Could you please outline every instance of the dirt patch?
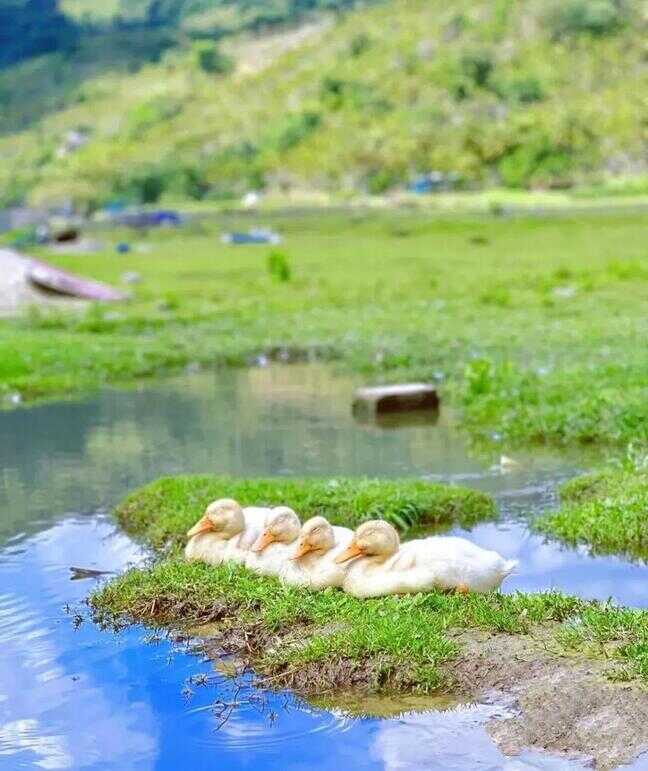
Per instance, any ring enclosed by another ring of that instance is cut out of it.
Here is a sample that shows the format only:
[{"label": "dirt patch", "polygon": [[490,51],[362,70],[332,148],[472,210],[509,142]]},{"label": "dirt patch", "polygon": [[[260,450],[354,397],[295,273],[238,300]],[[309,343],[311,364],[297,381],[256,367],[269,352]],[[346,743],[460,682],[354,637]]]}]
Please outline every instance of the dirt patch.
[{"label": "dirt patch", "polygon": [[[461,655],[444,667],[448,685],[455,697],[464,701],[494,700],[500,695],[509,705],[513,696],[514,718],[492,720],[486,729],[505,755],[514,756],[529,748],[567,756],[585,756],[592,759],[594,769],[606,771],[630,762],[648,749],[648,689],[634,683],[614,683],[605,677],[610,665],[603,661],[584,660],[562,655],[550,648],[551,629],[547,628],[544,633],[533,636],[463,632],[455,637],[462,647]],[[336,628],[316,629],[305,626],[293,628],[290,632],[270,635],[258,625],[250,629],[224,628],[202,644],[203,651],[213,659],[233,654],[253,667],[260,661],[258,684],[263,687],[289,689],[305,697],[328,697],[328,704],[335,704],[335,693],[371,694],[407,692],[415,677],[406,665],[381,657],[358,661],[339,656],[293,668],[272,666],[272,648],[304,645],[312,634],[334,633]]]},{"label": "dirt patch", "polygon": [[604,771],[629,762],[648,749],[648,690],[636,684],[612,683],[605,675],[609,666],[603,661],[578,659],[559,655],[548,647],[549,635],[528,636],[488,635],[471,632],[457,638],[462,647],[462,654],[449,666],[449,674],[456,682],[459,693],[478,699],[495,690],[515,696],[517,716],[506,720],[491,721],[488,732],[506,755],[515,755],[526,747],[558,753],[575,753],[592,757],[595,768]]}]

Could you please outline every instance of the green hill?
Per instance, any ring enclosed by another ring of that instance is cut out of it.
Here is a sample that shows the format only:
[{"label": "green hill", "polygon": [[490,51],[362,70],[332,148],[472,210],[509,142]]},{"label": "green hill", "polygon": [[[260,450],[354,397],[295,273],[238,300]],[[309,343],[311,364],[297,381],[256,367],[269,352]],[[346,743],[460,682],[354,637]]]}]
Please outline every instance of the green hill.
[{"label": "green hill", "polygon": [[[552,187],[601,182],[613,175],[645,179],[647,163],[646,107],[648,92],[645,42],[648,22],[640,0],[393,0],[254,37],[239,35],[198,40],[186,32],[170,41],[159,40],[165,28],[151,30],[154,51],[141,58],[90,56],[83,76],[58,78],[65,89],[54,109],[42,109],[41,97],[32,98],[25,131],[0,137],[0,199],[52,202],[63,198],[94,205],[115,197],[138,201],[232,196],[252,187],[384,191],[407,181],[412,175],[434,169],[455,174],[466,186]],[[44,80],[52,78],[51,55],[8,69],[0,77],[0,95],[14,106],[2,115],[19,112],[21,83],[38,81],[33,73],[40,68]],[[201,13],[180,20],[216,19],[228,6],[202,0]],[[84,135],[84,146],[66,149],[65,138],[72,130]],[[81,9],[90,0],[67,0]],[[51,99],[57,88],[42,89]]]}]

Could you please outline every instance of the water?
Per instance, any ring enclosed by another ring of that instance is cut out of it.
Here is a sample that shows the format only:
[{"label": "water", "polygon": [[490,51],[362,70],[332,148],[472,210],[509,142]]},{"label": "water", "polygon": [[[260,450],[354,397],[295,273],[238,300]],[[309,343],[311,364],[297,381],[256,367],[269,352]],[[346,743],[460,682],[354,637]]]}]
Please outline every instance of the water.
[{"label": "water", "polygon": [[[93,581],[70,581],[70,566],[116,571],[146,558],[141,549],[116,530],[106,512],[126,491],[165,473],[218,472],[239,475],[416,475],[476,486],[494,493],[506,514],[505,523],[478,526],[469,537],[522,561],[519,573],[505,585],[507,590],[556,587],[588,597],[613,598],[630,605],[646,606],[648,568],[613,558],[596,558],[530,536],[524,524],[530,513],[555,504],[555,482],[577,471],[582,462],[547,456],[522,459],[523,467],[508,475],[470,457],[462,440],[443,413],[437,424],[384,428],[354,423],[348,408],[353,383],[319,366],[299,366],[191,375],[138,391],[107,391],[88,401],[57,403],[0,415],[0,768],[91,769],[292,769],[353,767],[360,769],[557,769],[582,765],[529,752],[512,759],[504,758],[490,740],[483,725],[503,708],[492,705],[463,705],[417,712],[405,701],[402,715],[393,719],[354,718],[342,709],[317,708],[297,701],[288,694],[262,694],[245,683],[236,685],[190,652],[165,640],[152,644],[145,629],[132,628],[113,636],[74,616]],[[190,679],[201,673],[209,676],[208,686],[199,687]]]}]

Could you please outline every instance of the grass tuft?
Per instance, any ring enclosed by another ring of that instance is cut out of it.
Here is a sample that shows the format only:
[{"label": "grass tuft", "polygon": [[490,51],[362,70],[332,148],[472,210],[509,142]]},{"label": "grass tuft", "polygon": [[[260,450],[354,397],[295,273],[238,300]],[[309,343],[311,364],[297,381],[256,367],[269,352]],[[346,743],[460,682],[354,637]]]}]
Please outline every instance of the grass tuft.
[{"label": "grass tuft", "polygon": [[157,548],[169,543],[178,545],[184,541],[184,534],[200,516],[209,502],[221,497],[233,497],[243,505],[277,506],[289,504],[305,520],[316,515],[325,516],[334,524],[352,527],[368,519],[380,518],[389,521],[402,532],[415,525],[436,526],[459,525],[467,528],[481,521],[496,518],[496,510],[492,499],[484,493],[459,487],[417,480],[328,479],[240,479],[210,476],[182,476],[160,479],[128,496],[117,508],[116,515],[123,528],[130,534]]},{"label": "grass tuft", "polygon": [[460,630],[477,629],[492,633],[527,634],[550,625],[563,647],[586,655],[605,656],[616,663],[611,676],[648,679],[648,612],[623,610],[551,592],[529,595],[476,594],[465,596],[436,592],[361,601],[333,589],[320,592],[285,586],[275,579],[257,576],[241,566],[227,565],[216,567],[169,558],[147,570],[132,570],[103,586],[89,598],[97,619],[106,623],[140,623],[175,626],[217,622],[225,649],[244,645],[257,672],[272,678],[273,684],[290,686],[306,692],[347,688],[350,683],[375,691],[392,689],[429,692],[452,683],[447,666],[461,651],[453,637]]},{"label": "grass tuft", "polygon": [[547,514],[533,521],[531,526],[538,532],[555,537],[571,545],[586,544],[596,553],[613,554],[623,554],[635,559],[648,560],[648,470],[617,468],[598,472],[579,477],[563,485],[561,489],[562,506],[558,511]]}]

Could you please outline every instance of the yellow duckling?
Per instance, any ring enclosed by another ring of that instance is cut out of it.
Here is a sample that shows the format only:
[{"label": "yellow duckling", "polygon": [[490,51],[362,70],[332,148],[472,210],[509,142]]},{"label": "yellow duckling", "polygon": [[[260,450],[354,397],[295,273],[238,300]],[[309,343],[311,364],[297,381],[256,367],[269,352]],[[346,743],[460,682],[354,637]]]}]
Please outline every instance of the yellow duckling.
[{"label": "yellow duckling", "polygon": [[397,531],[389,523],[377,520],[366,522],[357,528],[350,544],[335,560],[340,564],[355,559],[348,570],[342,587],[345,591],[359,598],[377,597],[392,594],[417,593],[435,588],[452,589],[464,593],[471,591],[484,592],[497,588],[516,567],[517,561],[507,561],[495,552],[486,550],[463,538],[451,537],[433,537],[411,541],[401,546]]},{"label": "yellow duckling", "polygon": [[209,504],[202,518],[186,533],[189,540],[185,549],[185,558],[191,561],[203,561],[212,565],[218,565],[226,561],[245,563],[249,551],[256,541],[271,510],[257,507],[242,508],[238,502],[232,499],[220,499]]},{"label": "yellow duckling", "polygon": [[301,528],[301,523],[296,513],[288,507],[283,506],[272,509],[265,522],[265,526],[248,553],[245,565],[252,570],[263,575],[279,575],[286,562],[292,554],[291,544],[295,542],[299,536]]},{"label": "yellow duckling", "polygon": [[308,520],[302,527],[294,552],[279,574],[282,581],[289,584],[308,587],[315,590],[321,590],[327,587],[341,587],[345,577],[347,565],[338,564],[335,560],[349,544],[353,536],[353,531],[343,527],[333,526],[323,516],[317,516]]}]

